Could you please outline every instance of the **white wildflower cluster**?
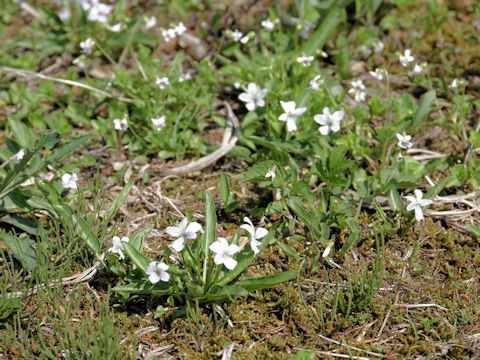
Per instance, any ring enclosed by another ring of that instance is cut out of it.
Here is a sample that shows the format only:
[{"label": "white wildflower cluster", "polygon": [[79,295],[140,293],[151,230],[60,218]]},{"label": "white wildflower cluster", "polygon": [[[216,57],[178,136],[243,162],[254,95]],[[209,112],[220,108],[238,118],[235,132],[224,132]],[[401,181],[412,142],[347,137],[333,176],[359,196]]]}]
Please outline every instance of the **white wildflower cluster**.
[{"label": "white wildflower cluster", "polygon": [[381,81],[387,73],[386,69],[378,68],[374,70],[376,71],[369,71],[370,75],[376,79]]},{"label": "white wildflower cluster", "polygon": [[275,24],[269,17],[261,22],[261,26],[268,31],[271,32],[274,30]]},{"label": "white wildflower cluster", "polygon": [[344,116],[344,110],[337,111],[331,114],[329,108],[325,107],[323,110],[323,114],[318,114],[314,116],[314,121],[321,125],[318,131],[323,135],[327,135],[331,132],[338,132],[340,129],[340,122]]},{"label": "white wildflower cluster", "polygon": [[159,89],[163,90],[164,89],[169,85],[169,81],[168,77],[163,77],[161,78],[157,77],[155,83],[159,88]]},{"label": "white wildflower cluster", "polygon": [[421,74],[428,64],[425,62],[420,62],[422,63],[415,62],[415,57],[411,54],[411,50],[410,49],[406,49],[403,54],[398,55],[400,63],[403,67],[409,67],[410,64],[414,63],[414,67],[410,70],[412,75],[417,75]]},{"label": "white wildflower cluster", "polygon": [[296,131],[297,129],[296,119],[308,110],[304,107],[296,108],[296,104],[295,101],[289,101],[285,102],[283,101],[279,101],[284,111],[285,112],[278,117],[280,121],[286,122],[288,132]]},{"label": "white wildflower cluster", "polygon": [[183,73],[179,76],[178,81],[179,82],[181,83],[186,81],[192,79],[192,75],[189,73]]},{"label": "white wildflower cluster", "polygon": [[161,131],[166,125],[166,116],[164,115],[158,118],[151,118],[151,121],[157,131]]},{"label": "white wildflower cluster", "polygon": [[155,16],[146,16],[146,14],[143,18],[143,24],[142,28],[146,31],[156,26],[157,22],[157,20]]},{"label": "white wildflower cluster", "polygon": [[415,196],[406,196],[406,199],[410,202],[407,206],[407,211],[410,211],[414,210],[415,212],[415,217],[417,221],[420,221],[424,219],[423,210],[422,212],[422,207],[430,205],[434,202],[433,201],[429,199],[423,199],[423,195],[421,190],[417,189],[414,190]]},{"label": "white wildflower cluster", "polygon": [[316,75],[309,83],[309,88],[312,90],[317,91],[321,88],[319,87],[324,84],[324,80],[321,75]]},{"label": "white wildflower cluster", "polygon": [[371,48],[365,44],[361,44],[359,47],[360,54],[364,57],[369,57],[372,53],[372,51],[376,53],[381,53],[384,49],[384,45],[382,41],[378,40],[371,45]]},{"label": "white wildflower cluster", "polygon": [[309,37],[309,32],[310,30],[315,28],[317,26],[313,23],[305,19],[297,18],[293,17],[290,17],[286,18],[286,21],[296,26],[297,30],[299,31],[299,35],[304,39],[308,39]]},{"label": "white wildflower cluster", "polygon": [[259,86],[252,82],[250,82],[247,87],[246,92],[241,93],[238,99],[246,103],[246,107],[248,111],[254,111],[257,107],[261,107],[265,106],[265,101],[264,99],[269,90],[265,89],[261,89]]},{"label": "white wildflower cluster", "polygon": [[112,12],[113,8],[111,5],[101,3],[99,0],[79,0],[83,10],[88,12],[87,20],[92,22],[107,23],[109,14]]},{"label": "white wildflower cluster", "polygon": [[77,189],[77,184],[78,178],[77,174],[73,173],[66,173],[61,177],[62,183],[62,187],[68,189]]},{"label": "white wildflower cluster", "polygon": [[124,248],[122,243],[125,242],[129,243],[129,238],[125,236],[121,238],[115,235],[112,239],[112,245],[108,250],[108,252],[113,253],[115,253],[119,255],[120,260],[124,259],[124,255],[123,252]]},{"label": "white wildflower cluster", "polygon": [[129,126],[128,123],[127,118],[127,114],[125,114],[122,119],[118,119],[118,118],[113,120],[115,129],[123,132],[127,131]]},{"label": "white wildflower cluster", "polygon": [[119,23],[112,25],[111,26],[107,24],[106,25],[107,30],[111,31],[112,32],[118,33],[122,31],[125,27],[125,24],[124,24],[120,22]]},{"label": "white wildflower cluster", "polygon": [[[177,239],[170,246],[177,252],[181,252],[185,247],[187,239],[195,239],[198,232],[202,232],[202,226],[196,222],[189,222],[187,218],[183,218],[178,226],[167,227],[166,232]],[[232,256],[241,250],[239,246],[235,244],[229,244],[227,239],[223,237],[219,237],[216,241],[209,245],[209,249],[215,253],[214,262],[217,265],[224,265],[227,269],[232,270],[236,267],[237,262]],[[248,217],[244,217],[244,223],[240,228],[245,230],[250,238],[250,245],[252,250],[256,255],[259,251],[258,247],[262,244],[259,240],[268,234],[268,230],[260,227],[256,228]],[[168,265],[162,263],[152,262],[147,269],[146,273],[149,277],[150,282],[155,283],[159,281],[170,281],[165,274],[168,269]]]},{"label": "white wildflower cluster", "polygon": [[247,44],[250,39],[249,34],[245,35],[237,29],[233,30],[235,31],[228,30],[225,32],[226,36],[230,38],[235,42],[240,42],[243,44]]},{"label": "white wildflower cluster", "polygon": [[410,135],[402,134],[397,133],[396,136],[398,140],[398,144],[397,145],[401,148],[407,150],[413,146],[413,143],[409,140],[411,140],[411,136]]},{"label": "white wildflower cluster", "polygon": [[81,42],[80,43],[79,45],[81,49],[81,52],[87,55],[90,55],[92,51],[95,44],[95,41],[91,38],[87,38],[87,39]]},{"label": "white wildflower cluster", "polygon": [[187,31],[187,29],[183,22],[178,23],[178,24],[167,29],[162,30],[162,38],[163,36],[165,42],[169,42],[170,41],[178,36],[180,36]]},{"label": "white wildflower cluster", "polygon": [[350,83],[351,87],[348,92],[350,94],[353,96],[355,101],[358,102],[365,101],[366,97],[365,86],[362,80],[357,80],[355,81],[351,81]]},{"label": "white wildflower cluster", "polygon": [[314,56],[308,56],[304,54],[302,54],[302,55],[296,58],[296,61],[303,65],[305,67],[310,66],[313,60],[314,60]]},{"label": "white wildflower cluster", "polygon": [[454,90],[458,89],[459,86],[464,86],[466,83],[464,79],[459,79],[455,78],[448,87],[449,89]]}]

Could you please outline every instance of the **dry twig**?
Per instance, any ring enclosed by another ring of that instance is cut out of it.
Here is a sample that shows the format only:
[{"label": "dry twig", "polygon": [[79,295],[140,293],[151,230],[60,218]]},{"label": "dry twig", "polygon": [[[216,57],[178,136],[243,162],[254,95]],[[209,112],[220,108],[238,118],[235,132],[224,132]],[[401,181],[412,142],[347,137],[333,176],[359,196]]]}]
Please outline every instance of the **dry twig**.
[{"label": "dry twig", "polygon": [[[91,279],[97,272],[101,261],[96,261],[93,266],[88,268],[82,272],[72,276],[66,277],[59,281],[53,281],[47,284],[46,283],[37,285],[26,291],[22,291],[7,293],[7,298],[16,298],[24,296],[24,295],[29,296],[36,294],[40,289],[53,288],[87,281]],[[103,254],[101,256],[103,259]]]},{"label": "dry twig", "polygon": [[89,90],[97,93],[106,97],[118,100],[123,102],[132,103],[132,99],[124,97],[118,97],[112,94],[100,89],[91,86],[77,81],[62,79],[49,76],[40,73],[18,68],[13,68],[5,66],[0,66],[0,72],[4,72],[27,78],[39,78],[39,79],[52,81],[66,85],[75,86]]}]

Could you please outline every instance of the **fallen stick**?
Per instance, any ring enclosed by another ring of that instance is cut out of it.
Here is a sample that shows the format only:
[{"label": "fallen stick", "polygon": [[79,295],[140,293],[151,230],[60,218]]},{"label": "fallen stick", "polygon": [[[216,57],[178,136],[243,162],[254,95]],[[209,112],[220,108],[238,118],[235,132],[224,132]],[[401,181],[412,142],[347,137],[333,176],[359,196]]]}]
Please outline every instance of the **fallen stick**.
[{"label": "fallen stick", "polygon": [[9,73],[28,78],[38,78],[44,80],[48,80],[67,85],[80,87],[97,93],[106,97],[118,100],[123,102],[132,103],[132,99],[124,97],[118,97],[112,94],[100,89],[91,86],[77,81],[62,79],[49,76],[39,73],[23,69],[7,67],[8,66],[0,66],[0,72],[4,72]]},{"label": "fallen stick", "polygon": [[36,294],[38,290],[47,288],[53,288],[87,281],[91,279],[97,272],[101,261],[96,261],[93,266],[88,268],[82,272],[72,276],[63,278],[59,281],[53,281],[47,284],[43,283],[35,286],[26,291],[22,291],[7,293],[7,298],[16,298],[24,296],[24,295],[29,296]]}]

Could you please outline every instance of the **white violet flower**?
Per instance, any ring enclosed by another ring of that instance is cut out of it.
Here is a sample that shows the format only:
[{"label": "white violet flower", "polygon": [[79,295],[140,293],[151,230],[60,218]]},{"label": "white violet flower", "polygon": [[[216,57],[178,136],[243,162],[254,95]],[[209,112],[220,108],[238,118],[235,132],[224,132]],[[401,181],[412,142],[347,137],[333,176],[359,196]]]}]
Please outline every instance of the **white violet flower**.
[{"label": "white violet flower", "polygon": [[268,170],[266,174],[265,177],[266,178],[272,177],[271,178],[272,183],[274,181],[276,177],[275,168],[273,167],[269,169]]},{"label": "white violet flower", "polygon": [[406,196],[406,198],[410,203],[407,207],[407,211],[415,210],[415,217],[417,221],[420,221],[424,219],[424,217],[422,209],[423,206],[427,206],[433,203],[433,201],[429,199],[423,199],[423,195],[421,190],[417,189],[414,190],[415,193],[415,197],[410,195],[411,196]]},{"label": "white violet flower", "polygon": [[121,238],[115,235],[112,239],[112,245],[108,250],[108,252],[113,253],[117,253],[119,256],[120,260],[124,259],[124,255],[122,251],[123,250],[124,250],[122,242],[129,242],[129,238],[125,236]]},{"label": "white violet flower", "polygon": [[241,32],[237,29],[235,29],[235,30],[231,35],[233,41],[237,42],[241,40],[243,36],[243,33]]},{"label": "white violet flower", "polygon": [[147,30],[152,28],[157,24],[157,20],[155,16],[145,16],[143,17],[144,25],[144,29]]},{"label": "white violet flower", "polygon": [[250,39],[248,35],[246,35],[244,36],[240,39],[241,44],[242,43],[243,44],[247,44],[249,40]]},{"label": "white violet flower", "polygon": [[340,129],[340,122],[344,116],[344,110],[337,111],[331,114],[328,107],[324,107],[323,114],[316,114],[314,117],[315,122],[323,126],[318,129],[322,135],[327,135],[331,132],[338,132]]},{"label": "white violet flower", "polygon": [[464,86],[466,82],[465,81],[463,78],[459,79],[455,78],[452,82],[448,87],[450,89],[456,89],[460,86]]},{"label": "white violet flower", "polygon": [[353,95],[356,102],[360,102],[365,100],[366,96],[365,87],[362,80],[359,80],[355,81],[351,81],[350,83],[352,87],[353,88],[349,89],[348,93]]},{"label": "white violet flower", "polygon": [[282,107],[285,112],[279,116],[279,120],[287,123],[287,130],[290,132],[297,130],[296,118],[306,112],[307,108],[303,107],[296,109],[295,101],[290,101],[286,102],[280,101]]},{"label": "white violet flower", "polygon": [[310,66],[315,57],[311,56],[307,56],[304,54],[301,56],[296,58],[296,61],[300,63],[305,67]]},{"label": "white violet flower", "polygon": [[406,49],[404,52],[404,54],[399,56],[399,60],[402,66],[407,67],[409,64],[410,63],[414,61],[416,59],[411,55],[411,51],[410,49]]},{"label": "white violet flower", "polygon": [[332,248],[333,248],[334,242],[332,241],[330,241],[327,245],[323,253],[322,252],[322,256],[323,258],[327,257],[330,253]]},{"label": "white violet flower", "polygon": [[158,118],[151,118],[151,120],[153,124],[157,131],[161,131],[166,125],[166,116],[164,115]]},{"label": "white violet flower", "polygon": [[95,46],[95,42],[92,38],[88,38],[84,41],[80,42],[80,48],[82,49],[82,53],[86,54],[87,55],[91,54],[94,44]]},{"label": "white violet flower", "polygon": [[209,246],[209,249],[216,253],[214,258],[214,262],[217,266],[223,264],[227,269],[232,270],[236,267],[237,261],[232,258],[234,254],[240,251],[240,246],[233,244],[229,245],[228,240],[220,236],[216,241]]},{"label": "white violet flower", "polygon": [[197,232],[201,230],[201,225],[196,222],[189,223],[188,218],[183,218],[178,227],[168,227],[166,230],[167,233],[172,236],[177,237],[177,240],[174,241],[171,246],[175,251],[180,252],[184,248],[186,243],[186,239],[193,239],[197,237]]},{"label": "white violet flower", "polygon": [[386,75],[386,71],[387,70],[378,68],[374,70],[376,71],[369,71],[370,75],[376,79],[379,80],[383,80],[385,73]]},{"label": "white violet flower", "polygon": [[452,82],[448,87],[450,89],[457,89],[458,87],[458,79],[455,78]]},{"label": "white violet flower", "polygon": [[123,131],[123,132],[127,130],[129,126],[125,115],[122,119],[115,119],[113,120],[114,124],[114,127],[116,130]]},{"label": "white violet flower", "polygon": [[240,94],[238,99],[246,103],[246,108],[250,111],[254,111],[258,107],[262,107],[266,105],[264,99],[268,91],[267,89],[261,89],[259,86],[252,82],[250,82],[247,87],[247,91]]},{"label": "white violet flower", "polygon": [[162,37],[163,37],[165,42],[168,42],[176,37],[176,32],[174,28],[168,28],[170,29],[162,30]]},{"label": "white violet flower", "polygon": [[124,24],[120,22],[120,23],[115,24],[111,26],[109,25],[106,26],[106,27],[109,31],[117,33],[121,32],[124,28]]},{"label": "white violet flower", "polygon": [[411,140],[411,136],[409,135],[402,135],[398,133],[397,132],[396,136],[398,140],[398,146],[403,149],[408,149],[412,147],[413,145],[413,143],[409,140]]},{"label": "white violet flower", "polygon": [[371,55],[372,51],[367,46],[363,44],[362,43],[359,47],[360,52],[363,57],[369,57],[367,56]]},{"label": "white violet flower", "polygon": [[381,53],[384,49],[384,45],[382,41],[379,40],[374,43],[373,44],[373,48],[375,53]]},{"label": "white violet flower", "polygon": [[261,245],[261,242],[257,240],[260,239],[264,237],[268,234],[268,230],[259,226],[256,230],[251,221],[248,217],[244,217],[244,220],[245,224],[241,225],[241,228],[247,231],[250,235],[250,245],[255,255],[259,252],[258,246]]},{"label": "white violet flower", "polygon": [[88,11],[88,15],[87,17],[88,21],[94,22],[107,23],[108,21],[108,16],[113,9],[114,8],[110,5],[100,3],[99,0],[81,0],[81,4],[84,11]]},{"label": "white violet flower", "polygon": [[180,82],[181,83],[186,81],[192,79],[192,77],[190,73],[184,73],[186,74],[181,74],[179,77],[178,82]]},{"label": "white violet flower", "polygon": [[169,79],[166,77],[158,78],[157,76],[155,83],[160,89],[164,90],[169,83]]},{"label": "white violet flower", "polygon": [[175,26],[174,30],[177,36],[180,36],[188,30],[182,21]]},{"label": "white violet flower", "polygon": [[268,18],[267,19],[262,21],[261,24],[262,27],[268,31],[273,31],[275,25],[274,24],[271,20],[272,19]]},{"label": "white violet flower", "polygon": [[148,266],[145,271],[146,275],[149,275],[148,280],[153,284],[154,284],[160,281],[167,282],[170,280],[170,275],[167,271],[169,267],[167,264],[163,263],[164,262],[159,263],[156,261],[152,261]]},{"label": "white violet flower", "polygon": [[66,173],[61,177],[62,183],[62,187],[64,188],[77,189],[77,184],[78,178],[77,174],[73,173]]},{"label": "white violet flower", "polygon": [[69,8],[70,7],[62,7],[59,11],[58,16],[63,23],[71,18],[71,12]]},{"label": "white violet flower", "polygon": [[10,161],[15,163],[23,159],[23,158],[25,154],[25,149],[22,149],[20,150],[10,158]]},{"label": "white violet flower", "polygon": [[315,91],[317,91],[319,90],[321,85],[323,85],[324,81],[321,75],[316,75],[309,83],[309,88]]}]

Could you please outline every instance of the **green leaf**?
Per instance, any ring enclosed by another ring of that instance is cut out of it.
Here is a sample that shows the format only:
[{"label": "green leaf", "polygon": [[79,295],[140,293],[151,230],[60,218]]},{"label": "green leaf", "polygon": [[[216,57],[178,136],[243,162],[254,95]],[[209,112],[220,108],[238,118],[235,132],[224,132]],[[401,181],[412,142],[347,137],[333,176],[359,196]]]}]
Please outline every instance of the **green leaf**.
[{"label": "green leaf", "polygon": [[361,230],[359,226],[355,223],[353,218],[347,218],[346,221],[350,229],[350,234],[349,236],[343,245],[339,252],[339,258],[343,258],[347,251],[352,248],[355,243],[357,243],[360,238],[361,232]]},{"label": "green leaf", "polygon": [[315,360],[316,358],[316,352],[313,350],[300,350],[293,356],[288,358],[288,360]]},{"label": "green leaf", "polygon": [[165,315],[165,310],[163,306],[162,305],[158,305],[154,313],[154,319],[157,319],[163,317],[164,313]]},{"label": "green leaf", "polygon": [[143,249],[144,240],[148,237],[148,235],[153,228],[153,225],[140,229],[129,235],[129,244],[134,247],[137,251],[141,252]]},{"label": "green leaf", "polygon": [[133,177],[123,188],[121,191],[112,203],[110,207],[106,212],[103,221],[108,224],[114,217],[117,212],[124,202],[134,184],[135,179]]},{"label": "green leaf", "polygon": [[173,293],[173,290],[170,283],[161,281],[153,284],[148,281],[141,281],[136,283],[123,285],[119,285],[115,286],[112,290],[116,292],[122,292],[136,294],[145,294],[161,296],[164,295],[169,295]]},{"label": "green leaf", "polygon": [[391,209],[394,213],[402,213],[404,210],[404,203],[396,189],[389,189],[387,193],[388,202]]},{"label": "green leaf", "polygon": [[422,97],[416,113],[412,121],[411,126],[413,128],[412,132],[417,132],[420,128],[422,124],[427,117],[429,115],[432,103],[436,96],[436,91],[432,90],[423,95]]},{"label": "green leaf", "polygon": [[[239,253],[235,256],[235,260],[237,260],[237,265],[234,269],[227,272],[220,280],[216,282],[216,285],[221,286],[226,286],[244,271],[251,263],[255,257],[255,255],[249,246],[247,246]],[[265,248],[273,237],[273,233],[269,231],[269,234],[263,238],[261,243],[258,247],[260,252]]]},{"label": "green leaf", "polygon": [[152,260],[148,258],[141,253],[134,247],[128,243],[126,242],[122,242],[122,244],[126,253],[133,262],[145,273],[146,270],[149,265],[152,261]]},{"label": "green leaf", "polygon": [[91,138],[91,135],[84,135],[65,143],[61,145],[52,152],[45,160],[48,162],[54,162],[60,159],[65,155],[73,151],[73,150],[87,141]]},{"label": "green leaf", "polygon": [[331,9],[327,13],[324,18],[321,24],[315,32],[310,38],[300,49],[298,53],[303,52],[308,55],[312,55],[317,50],[321,50],[330,36],[334,29],[337,27],[340,20],[341,9],[337,5],[333,5]]},{"label": "green leaf", "polygon": [[27,200],[28,205],[35,209],[39,209],[48,211],[52,217],[59,219],[59,216],[57,212],[54,208],[53,208],[51,204],[42,198],[36,196],[32,196],[31,198]]},{"label": "green leaf", "polygon": [[259,290],[271,287],[283,282],[291,280],[297,276],[297,271],[286,271],[278,274],[252,279],[246,279],[241,281],[239,285],[249,291]]},{"label": "green leaf", "polygon": [[230,188],[229,184],[228,179],[225,173],[222,173],[220,179],[220,196],[225,207],[228,206],[230,194]]},{"label": "green leaf", "polygon": [[7,319],[13,312],[21,306],[21,299],[19,298],[11,298],[4,297],[0,298],[0,321],[3,321]]},{"label": "green leaf", "polygon": [[278,240],[277,239],[277,244],[286,255],[291,258],[297,258],[299,257],[296,251],[292,248],[286,244]]},{"label": "green leaf", "polygon": [[204,260],[203,269],[203,277],[204,283],[206,282],[207,274],[208,257],[209,247],[212,243],[216,241],[216,227],[217,223],[216,220],[215,205],[212,196],[207,190],[205,194],[206,198],[205,221],[206,221],[205,230],[205,234],[202,238],[201,249],[205,256]]},{"label": "green leaf", "polygon": [[449,177],[444,178],[441,180],[427,191],[424,197],[424,198],[433,200],[449,183],[452,179],[452,176],[447,176]]},{"label": "green leaf", "polygon": [[305,209],[298,198],[292,198],[287,203],[292,210],[309,229],[313,234],[316,238],[316,239],[320,241],[323,246],[326,246],[322,238],[319,220],[317,219]]},{"label": "green leaf", "polygon": [[192,298],[200,298],[204,296],[205,294],[205,292],[203,287],[197,284],[192,283],[187,281],[186,283],[185,281],[185,286]]},{"label": "green leaf", "polygon": [[26,218],[14,215],[7,215],[0,218],[0,222],[7,223],[11,225],[15,226],[30,234],[35,235],[39,234],[38,233],[38,224]]},{"label": "green leaf", "polygon": [[240,286],[236,285],[228,286],[222,286],[214,285],[206,295],[206,300],[220,303],[230,301],[234,298],[240,296],[248,296],[248,291],[244,288]]},{"label": "green leaf", "polygon": [[76,229],[78,235],[85,243],[96,256],[99,258],[101,245],[99,240],[95,234],[92,231],[86,221],[82,218],[72,214],[71,217],[72,222]]},{"label": "green leaf", "polygon": [[34,246],[35,242],[31,239],[26,236],[13,236],[6,233],[2,230],[0,233],[0,238],[10,251],[13,255],[22,265],[25,269],[26,268],[30,273],[37,264],[37,258],[36,251]]},{"label": "green leaf", "polygon": [[466,227],[467,230],[471,233],[478,239],[480,240],[480,227],[476,227],[469,224],[467,224]]},{"label": "green leaf", "polygon": [[50,202],[51,205],[62,205],[63,203],[61,196],[53,185],[38,178],[35,178],[35,182],[37,186],[41,191],[46,199]]},{"label": "green leaf", "polygon": [[22,122],[21,120],[17,119],[9,118],[8,123],[13,134],[15,138],[21,146],[25,148],[29,146],[34,136],[33,134],[33,130]]}]

